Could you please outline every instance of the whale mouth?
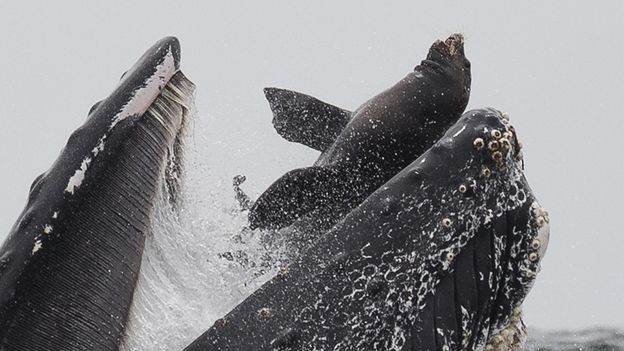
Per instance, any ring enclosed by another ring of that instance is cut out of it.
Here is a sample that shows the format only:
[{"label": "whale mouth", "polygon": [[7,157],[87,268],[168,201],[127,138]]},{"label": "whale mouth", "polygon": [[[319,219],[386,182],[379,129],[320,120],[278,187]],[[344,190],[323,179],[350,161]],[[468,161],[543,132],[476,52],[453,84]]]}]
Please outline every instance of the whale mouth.
[{"label": "whale mouth", "polygon": [[493,108],[467,111],[434,146],[376,191],[332,229],[320,238],[292,263],[193,342],[186,350],[307,349],[340,350],[353,348],[369,350],[442,349],[478,349],[516,350],[525,335],[521,318],[521,305],[535,279],[548,242],[548,215],[539,205],[523,174],[519,145],[515,132],[505,115]]}]

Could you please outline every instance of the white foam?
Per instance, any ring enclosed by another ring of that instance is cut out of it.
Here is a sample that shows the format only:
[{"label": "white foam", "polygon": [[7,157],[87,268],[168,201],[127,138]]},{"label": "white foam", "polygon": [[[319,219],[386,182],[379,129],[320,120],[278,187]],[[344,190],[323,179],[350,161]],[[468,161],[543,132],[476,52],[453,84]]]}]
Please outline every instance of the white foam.
[{"label": "white foam", "polygon": [[[257,276],[260,270],[258,266],[264,253],[279,255],[277,251],[272,253],[264,249],[258,235],[243,235],[244,243],[237,240],[246,221],[246,214],[239,212],[231,185],[231,173],[222,163],[213,165],[206,162],[210,144],[190,141],[185,144],[203,149],[192,149],[186,151],[182,207],[176,216],[167,202],[162,198],[156,210],[153,234],[146,242],[140,275],[127,328],[127,334],[121,347],[122,351],[182,349],[209,328],[215,320],[222,317],[276,273],[274,269],[269,269],[265,275]],[[250,264],[246,266],[221,258],[218,254],[243,252]],[[219,174],[214,173],[213,169],[219,169]]]}]

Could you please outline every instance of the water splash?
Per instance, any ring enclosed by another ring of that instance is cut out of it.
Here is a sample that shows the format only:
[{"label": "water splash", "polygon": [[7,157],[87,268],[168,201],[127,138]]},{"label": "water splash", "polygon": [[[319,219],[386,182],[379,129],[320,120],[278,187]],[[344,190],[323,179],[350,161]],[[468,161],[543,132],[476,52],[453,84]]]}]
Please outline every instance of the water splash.
[{"label": "water splash", "polygon": [[181,206],[172,210],[164,190],[155,210],[152,236],[147,239],[143,257],[141,271],[126,331],[126,336],[120,350],[126,351],[182,349],[213,324],[215,320],[223,316],[275,274],[276,265],[265,263],[278,261],[281,255],[279,247],[267,245],[261,234],[244,229],[247,223],[246,214],[238,209],[231,186],[231,176],[218,167],[219,173],[212,170],[218,165],[211,165],[203,142],[194,140],[196,135],[205,135],[201,129],[208,127],[206,123],[192,123],[185,158],[185,174],[182,187]]}]

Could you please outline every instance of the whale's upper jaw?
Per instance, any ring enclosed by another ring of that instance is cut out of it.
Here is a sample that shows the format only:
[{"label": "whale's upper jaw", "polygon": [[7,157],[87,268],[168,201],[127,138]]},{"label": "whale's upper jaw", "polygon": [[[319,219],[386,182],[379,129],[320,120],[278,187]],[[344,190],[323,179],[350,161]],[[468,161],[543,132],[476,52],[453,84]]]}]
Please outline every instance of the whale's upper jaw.
[{"label": "whale's upper jaw", "polygon": [[522,335],[518,330],[518,309],[532,285],[547,243],[547,217],[535,199],[521,169],[519,144],[512,126],[498,110],[484,109],[466,112],[433,147],[376,191],[329,232],[320,238],[289,267],[257,291],[189,346],[187,350],[210,350],[329,349],[404,350],[406,345],[413,345],[417,349],[483,349],[488,342],[499,349],[516,347]]},{"label": "whale's upper jaw", "polygon": [[[452,273],[445,277],[441,275],[438,290],[423,301],[439,306],[445,306],[445,281],[454,281],[455,296],[464,296],[456,301],[456,311],[461,311],[462,318],[461,323],[478,326],[472,330],[472,335],[456,340],[462,347],[491,345],[493,350],[517,350],[523,343],[526,332],[521,317],[521,305],[533,285],[548,244],[549,234],[549,215],[539,204],[523,174],[523,160],[521,144],[507,114],[490,108],[467,112],[429,152],[426,162],[440,163],[444,161],[451,169],[464,169],[457,174],[439,172],[423,172],[422,177],[434,183],[444,183],[439,178],[450,180],[449,185],[455,184],[455,194],[466,197],[467,201],[447,217],[451,220],[451,240],[460,243],[450,250],[442,250],[440,257],[447,258],[449,265],[431,270],[434,275],[447,271]],[[478,226],[471,238],[462,244],[461,229],[456,227],[457,217],[462,222],[472,222]],[[472,289],[463,275],[468,272],[482,278],[476,280],[477,292],[475,301]],[[463,309],[469,305],[474,306],[476,300],[477,310]],[[446,332],[444,336],[452,340],[451,333]],[[460,150],[469,150],[472,145],[472,151],[466,154]],[[489,260],[490,264],[483,264],[483,260]],[[449,201],[442,196],[441,201]],[[477,200],[471,204],[471,199]]]}]

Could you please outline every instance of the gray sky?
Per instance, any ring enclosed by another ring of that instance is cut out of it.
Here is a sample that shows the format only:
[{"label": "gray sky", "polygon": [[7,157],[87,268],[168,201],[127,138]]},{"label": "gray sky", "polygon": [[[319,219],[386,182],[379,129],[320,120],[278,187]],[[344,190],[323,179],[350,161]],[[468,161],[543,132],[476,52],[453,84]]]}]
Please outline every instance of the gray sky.
[{"label": "gray sky", "polygon": [[[182,43],[182,68],[197,85],[197,101],[201,122],[210,125],[207,135],[196,136],[196,141],[214,145],[207,159],[226,180],[236,171],[248,175],[247,190],[256,195],[288,169],[311,164],[317,153],[280,139],[271,127],[271,114],[261,90],[265,86],[277,86],[302,91],[350,110],[394,83],[419,63],[434,40],[460,30],[466,37],[466,54],[472,62],[473,85],[469,108],[492,106],[509,112],[525,148],[526,174],[540,202],[551,212],[551,241],[538,280],[525,306],[527,324],[550,329],[586,327],[592,325],[624,326],[622,251],[624,240],[621,224],[624,166],[619,150],[622,137],[621,103],[624,99],[624,57],[620,37],[624,32],[624,1],[605,1],[600,4],[542,1],[503,3],[498,1],[460,2],[429,2],[429,6],[413,2],[322,1],[306,2],[278,1],[168,2],[143,1],[69,2],[1,1],[0,6],[0,31],[2,35],[0,97],[0,241],[24,207],[29,186],[34,177],[49,167],[70,135],[84,120],[91,105],[111,92],[121,74],[154,42],[165,35],[176,35]],[[223,182],[206,186],[230,186]]]}]

